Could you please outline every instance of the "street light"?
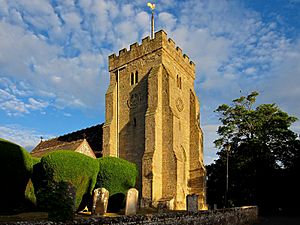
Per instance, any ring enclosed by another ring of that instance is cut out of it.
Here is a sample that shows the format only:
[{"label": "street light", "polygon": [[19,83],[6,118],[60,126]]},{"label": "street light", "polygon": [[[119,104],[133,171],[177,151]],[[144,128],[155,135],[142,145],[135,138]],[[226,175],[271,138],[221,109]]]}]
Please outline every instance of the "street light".
[{"label": "street light", "polygon": [[228,143],[227,142],[224,146],[224,147],[226,151],[226,184],[225,199],[225,208],[229,207],[228,206],[228,193],[229,187],[228,183],[229,179],[229,155],[231,147],[232,146]]}]

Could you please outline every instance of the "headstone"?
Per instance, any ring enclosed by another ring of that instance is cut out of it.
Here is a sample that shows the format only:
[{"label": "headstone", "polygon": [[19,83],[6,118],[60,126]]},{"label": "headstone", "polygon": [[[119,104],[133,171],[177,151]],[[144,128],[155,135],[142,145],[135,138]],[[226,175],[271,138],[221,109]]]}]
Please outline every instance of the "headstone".
[{"label": "headstone", "polygon": [[94,190],[93,195],[93,201],[92,214],[95,215],[99,216],[100,215],[106,215],[104,214],[108,211],[107,210],[109,195],[109,191],[104,188],[98,188]]},{"label": "headstone", "polygon": [[157,205],[157,209],[159,213],[164,212],[171,211],[169,210],[174,210],[174,198],[163,198],[159,200]]},{"label": "headstone", "polygon": [[187,207],[187,211],[192,212],[197,212],[198,210],[198,195],[193,194],[191,195],[187,195],[186,200]]},{"label": "headstone", "polygon": [[126,196],[126,200],[125,215],[135,215],[137,211],[138,199],[138,190],[134,188],[132,188],[128,190]]},{"label": "headstone", "polygon": [[213,207],[214,210],[217,210],[217,204],[214,204]]}]

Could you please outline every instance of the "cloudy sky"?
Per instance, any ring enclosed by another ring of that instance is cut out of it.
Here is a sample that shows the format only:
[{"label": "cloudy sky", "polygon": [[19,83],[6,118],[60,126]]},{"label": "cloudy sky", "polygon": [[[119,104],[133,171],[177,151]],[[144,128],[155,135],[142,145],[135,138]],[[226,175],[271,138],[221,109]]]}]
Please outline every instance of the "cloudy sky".
[{"label": "cloudy sky", "polygon": [[[107,56],[135,42],[141,42],[142,38],[149,35],[150,10],[146,7],[147,1],[81,0],[0,0],[0,137],[13,141],[25,147],[29,151],[38,143],[41,135],[46,139],[104,122],[105,93],[109,81]],[[275,103],[290,114],[300,118],[300,0],[177,0],[156,0],[156,30],[164,29],[168,34],[196,64],[197,76],[195,87],[201,103],[201,122],[205,137],[205,161],[208,165],[215,157],[216,150],[212,142],[217,137],[216,130],[219,125],[217,115],[212,111],[223,103],[229,103],[233,99],[257,89],[260,93],[258,103]],[[292,128],[300,134],[300,123],[296,122]]]}]

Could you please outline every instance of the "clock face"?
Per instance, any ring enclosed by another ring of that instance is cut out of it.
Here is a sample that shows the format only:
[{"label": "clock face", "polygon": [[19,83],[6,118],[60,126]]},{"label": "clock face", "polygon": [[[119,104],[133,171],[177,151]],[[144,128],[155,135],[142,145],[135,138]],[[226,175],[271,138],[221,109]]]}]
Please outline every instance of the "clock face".
[{"label": "clock face", "polygon": [[133,95],[132,93],[129,100],[127,100],[127,106],[130,108],[136,108],[140,99],[141,99],[139,94],[138,93],[134,93]]},{"label": "clock face", "polygon": [[184,109],[184,105],[182,100],[179,96],[176,100],[176,106],[179,112],[180,112]]}]

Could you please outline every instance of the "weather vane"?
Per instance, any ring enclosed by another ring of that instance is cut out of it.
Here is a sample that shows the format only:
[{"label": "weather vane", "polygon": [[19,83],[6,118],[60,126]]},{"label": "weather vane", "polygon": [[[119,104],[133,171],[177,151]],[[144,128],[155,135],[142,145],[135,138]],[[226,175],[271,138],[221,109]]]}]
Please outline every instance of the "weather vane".
[{"label": "weather vane", "polygon": [[151,11],[152,11],[151,26],[151,39],[155,38],[154,37],[154,14],[155,4],[153,3],[148,2],[147,6],[150,7]]}]

